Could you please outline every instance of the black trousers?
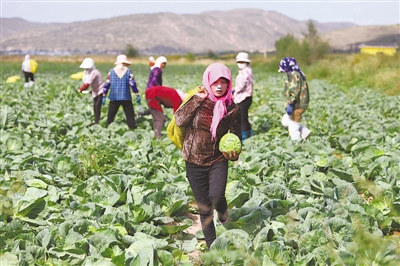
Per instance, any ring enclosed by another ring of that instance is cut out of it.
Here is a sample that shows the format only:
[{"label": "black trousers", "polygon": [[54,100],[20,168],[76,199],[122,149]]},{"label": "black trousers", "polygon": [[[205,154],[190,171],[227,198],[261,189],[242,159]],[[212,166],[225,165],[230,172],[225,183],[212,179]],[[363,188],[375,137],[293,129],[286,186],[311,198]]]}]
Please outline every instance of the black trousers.
[{"label": "black trousers", "polygon": [[94,116],[94,123],[97,124],[98,124],[101,117],[101,113],[102,99],[103,95],[101,94],[93,98]]},{"label": "black trousers", "polygon": [[249,131],[252,129],[248,118],[249,118],[248,113],[250,107],[252,103],[252,97],[247,97],[245,100],[237,104],[240,108],[241,114],[241,131],[244,132]]},{"label": "black trousers", "polygon": [[26,83],[29,82],[29,78],[31,81],[34,81],[34,77],[33,73],[29,72],[27,72],[23,71],[24,77],[25,77],[25,81]]},{"label": "black trousers", "polygon": [[216,238],[216,233],[213,218],[213,206],[219,214],[224,214],[227,210],[227,203],[225,193],[228,171],[228,161],[226,161],[209,166],[206,167],[193,164],[186,162],[186,174],[199,209],[201,223],[207,246],[210,247],[213,242]]},{"label": "black trousers", "polygon": [[130,100],[126,100],[128,101],[110,101],[109,106],[106,127],[113,122],[116,115],[120,106],[122,106],[126,117],[126,121],[129,128],[134,130],[137,126],[136,127],[135,116],[132,101]]}]

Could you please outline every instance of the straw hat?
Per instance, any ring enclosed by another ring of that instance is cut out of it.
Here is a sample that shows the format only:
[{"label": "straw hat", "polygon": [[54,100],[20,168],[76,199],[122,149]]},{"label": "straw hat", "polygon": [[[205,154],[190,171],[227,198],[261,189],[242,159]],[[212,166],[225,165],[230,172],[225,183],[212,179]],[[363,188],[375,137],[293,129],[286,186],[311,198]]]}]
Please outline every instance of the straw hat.
[{"label": "straw hat", "polygon": [[122,55],[118,55],[117,58],[116,63],[115,61],[114,65],[120,64],[124,64],[122,63],[126,64],[131,65],[131,62],[128,61],[126,55],[120,54]]},{"label": "straw hat", "polygon": [[244,52],[240,52],[236,57],[236,62],[245,62],[250,63],[250,61],[248,57],[248,54]]}]

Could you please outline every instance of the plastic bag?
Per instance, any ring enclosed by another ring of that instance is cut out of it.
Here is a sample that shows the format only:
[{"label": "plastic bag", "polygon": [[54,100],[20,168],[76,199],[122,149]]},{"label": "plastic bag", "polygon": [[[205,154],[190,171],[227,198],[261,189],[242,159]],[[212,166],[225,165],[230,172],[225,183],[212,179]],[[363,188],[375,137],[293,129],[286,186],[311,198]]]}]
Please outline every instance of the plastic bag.
[{"label": "plastic bag", "polygon": [[30,60],[30,68],[32,73],[35,73],[37,69],[38,65],[38,64],[35,60],[31,59]]},{"label": "plastic bag", "polygon": [[20,79],[20,76],[16,75],[18,76],[12,76],[8,78],[7,77],[6,83],[14,83]]},{"label": "plastic bag", "polygon": [[69,77],[71,77],[71,79],[76,80],[82,80],[84,73],[84,71],[80,72],[78,72],[73,74]]}]

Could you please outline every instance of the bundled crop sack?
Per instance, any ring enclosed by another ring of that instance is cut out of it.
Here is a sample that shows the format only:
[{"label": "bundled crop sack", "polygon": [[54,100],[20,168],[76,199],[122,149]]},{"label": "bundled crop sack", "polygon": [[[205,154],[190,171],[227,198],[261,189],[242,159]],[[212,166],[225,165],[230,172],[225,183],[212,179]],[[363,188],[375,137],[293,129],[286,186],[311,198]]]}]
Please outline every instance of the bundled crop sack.
[{"label": "bundled crop sack", "polygon": [[219,145],[219,149],[222,153],[223,151],[227,153],[228,153],[231,151],[236,151],[236,153],[240,153],[241,152],[242,144],[238,136],[232,133],[226,133],[221,139]]},{"label": "bundled crop sack", "polygon": [[73,74],[69,77],[71,77],[71,79],[76,80],[82,80],[84,73],[84,71],[80,72],[78,72]]},{"label": "bundled crop sack", "polygon": [[170,140],[181,150],[182,150],[183,146],[183,142],[185,134],[185,128],[183,127],[178,127],[175,122],[175,118],[173,115],[173,117],[167,128],[167,134]]},{"label": "bundled crop sack", "polygon": [[20,76],[16,75],[18,76],[12,76],[8,78],[7,77],[6,83],[14,83],[20,79]]},{"label": "bundled crop sack", "polygon": [[38,64],[35,60],[31,59],[30,60],[30,68],[33,74],[34,73],[35,73],[37,69],[38,65]]},{"label": "bundled crop sack", "polygon": [[[183,146],[183,142],[185,135],[185,127],[179,127],[177,126],[175,121],[175,117],[173,115],[172,119],[167,128],[167,134],[170,140],[181,150],[182,150]],[[196,93],[203,90],[203,88],[201,87],[196,87],[196,88],[188,92],[184,101],[181,103],[180,107],[187,103],[187,101],[191,99]]]}]

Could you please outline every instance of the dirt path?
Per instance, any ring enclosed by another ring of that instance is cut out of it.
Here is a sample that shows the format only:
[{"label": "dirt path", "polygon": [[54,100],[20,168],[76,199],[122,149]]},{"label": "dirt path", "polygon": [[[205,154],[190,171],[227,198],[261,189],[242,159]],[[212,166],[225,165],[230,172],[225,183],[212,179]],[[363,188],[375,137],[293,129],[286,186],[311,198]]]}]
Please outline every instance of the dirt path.
[{"label": "dirt path", "polygon": [[[187,217],[193,221],[193,225],[192,225],[184,231],[189,234],[195,235],[197,231],[202,230],[201,225],[199,214],[193,214],[189,212],[186,215]],[[188,255],[196,264],[201,261],[200,258],[200,257],[203,253],[203,252],[199,250],[195,250],[194,252],[188,253]],[[205,242],[204,240],[198,240],[200,243],[202,242],[206,243]]]}]

